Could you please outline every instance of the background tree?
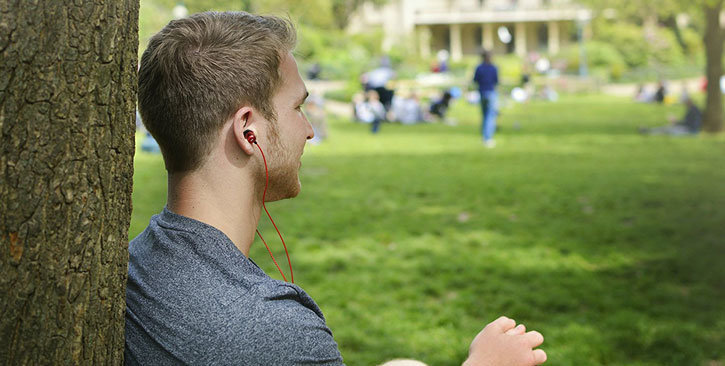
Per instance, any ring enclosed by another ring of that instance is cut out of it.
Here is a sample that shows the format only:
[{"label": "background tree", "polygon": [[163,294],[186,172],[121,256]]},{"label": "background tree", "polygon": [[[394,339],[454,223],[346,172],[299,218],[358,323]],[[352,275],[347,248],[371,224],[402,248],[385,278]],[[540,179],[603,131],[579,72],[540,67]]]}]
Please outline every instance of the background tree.
[{"label": "background tree", "polygon": [[[357,88],[359,75],[365,70],[369,69],[383,52],[381,48],[383,36],[382,27],[374,27],[361,34],[350,34],[340,27],[339,17],[333,13],[335,4],[344,0],[186,0],[182,2],[190,14],[210,10],[245,10],[260,14],[272,14],[290,18],[297,25],[298,43],[295,52],[301,71],[308,70],[313,67],[322,69],[318,76],[323,79],[348,80],[350,89]],[[140,0],[140,52],[144,50],[151,36],[165,26],[174,16],[172,9],[178,4],[178,0]],[[367,2],[381,4],[388,0],[366,0],[355,2],[350,9],[357,8]],[[402,52],[388,52],[394,63],[403,58]],[[427,61],[423,61],[424,69],[428,68]],[[416,57],[410,59],[416,62],[421,61]],[[349,19],[349,13],[344,17]]]},{"label": "background tree", "polygon": [[609,8],[616,9],[618,18],[641,23],[645,30],[645,38],[650,29],[658,24],[662,24],[673,29],[681,45],[685,46],[675,18],[680,14],[690,15],[692,25],[702,36],[706,59],[705,73],[708,83],[706,104],[704,114],[704,130],[711,132],[720,132],[723,128],[723,109],[722,94],[720,90],[720,78],[723,74],[723,44],[725,40],[725,25],[720,22],[724,0],[660,0],[656,1],[642,0],[580,0],[581,2],[600,10]]},{"label": "background tree", "polygon": [[137,57],[138,0],[66,1],[0,1],[0,213],[0,365],[38,364],[121,364],[123,360],[125,294],[128,228],[130,218],[134,144],[134,117]]},{"label": "background tree", "polygon": [[[366,2],[378,5],[385,4],[389,0],[307,0],[303,1],[295,0],[187,0],[182,2],[192,13],[210,10],[242,10],[257,13],[287,13],[293,18],[303,24],[321,27],[334,27],[341,30],[346,28],[352,14]],[[180,1],[177,0],[156,0],[155,3],[171,8]]]},{"label": "background tree", "polygon": [[707,101],[704,113],[704,130],[711,132],[720,132],[723,128],[723,104],[720,86],[720,79],[723,74],[723,44],[725,41],[725,25],[721,24],[720,20],[723,9],[723,0],[704,0],[703,10],[706,22],[704,36],[705,49],[707,62],[706,71],[706,76],[708,81],[707,92]]},{"label": "background tree", "polygon": [[366,2],[369,2],[377,5],[381,5],[387,2],[387,0],[331,0],[331,7],[334,19],[339,29],[345,29],[347,26],[351,15],[361,6]]}]

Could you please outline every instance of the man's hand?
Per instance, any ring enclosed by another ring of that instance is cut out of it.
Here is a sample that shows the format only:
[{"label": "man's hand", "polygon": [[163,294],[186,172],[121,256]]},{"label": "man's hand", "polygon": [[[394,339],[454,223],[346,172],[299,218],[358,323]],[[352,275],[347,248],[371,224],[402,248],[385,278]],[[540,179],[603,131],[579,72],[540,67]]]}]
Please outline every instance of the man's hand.
[{"label": "man's hand", "polygon": [[533,331],[526,332],[524,324],[516,325],[515,321],[503,316],[489,324],[475,337],[470,346],[468,359],[464,362],[463,366],[530,366],[542,364],[547,358],[545,351],[538,349],[533,349],[543,343],[544,338],[539,332]]}]

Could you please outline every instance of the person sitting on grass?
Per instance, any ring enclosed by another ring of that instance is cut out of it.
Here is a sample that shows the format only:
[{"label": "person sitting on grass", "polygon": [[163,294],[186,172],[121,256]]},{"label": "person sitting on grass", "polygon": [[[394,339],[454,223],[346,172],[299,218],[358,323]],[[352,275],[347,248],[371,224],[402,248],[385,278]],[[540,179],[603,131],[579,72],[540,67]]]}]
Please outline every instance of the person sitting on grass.
[{"label": "person sitting on grass", "polygon": [[408,93],[406,97],[393,97],[393,103],[392,114],[394,117],[393,119],[405,125],[409,125],[421,122],[423,121],[423,115],[419,99],[414,90]]},{"label": "person sitting on grass", "polygon": [[442,97],[434,101],[430,106],[429,111],[432,116],[436,116],[439,121],[446,121],[446,115],[452,98],[452,94],[447,90],[443,93]]},{"label": "person sitting on grass", "polygon": [[372,123],[371,132],[376,134],[379,130],[381,122],[385,119],[385,110],[383,105],[380,101],[378,94],[375,90],[368,90],[365,94],[364,98],[356,103],[354,108],[356,116],[356,119],[364,123]]},{"label": "person sitting on grass", "polygon": [[[144,124],[160,145],[168,177],[167,207],[151,218],[148,227],[130,242],[125,321],[125,363],[155,365],[343,365],[343,360],[318,304],[295,282],[290,268],[290,282],[271,279],[249,256],[264,203],[297,196],[301,190],[299,171],[305,143],[315,135],[301,108],[308,94],[292,53],[297,38],[289,20],[240,12],[206,12],[173,21],[152,37],[142,57],[138,81],[138,101]],[[503,316],[486,326],[472,341],[465,365],[532,365],[546,362],[546,352],[536,348],[543,342],[543,336]]]},{"label": "person sitting on grass", "polygon": [[702,124],[703,116],[701,111],[689,96],[683,98],[683,103],[686,107],[685,114],[681,120],[675,120],[674,118],[670,118],[670,125],[650,128],[640,127],[640,133],[648,135],[668,135],[677,136],[696,135],[699,131]]}]

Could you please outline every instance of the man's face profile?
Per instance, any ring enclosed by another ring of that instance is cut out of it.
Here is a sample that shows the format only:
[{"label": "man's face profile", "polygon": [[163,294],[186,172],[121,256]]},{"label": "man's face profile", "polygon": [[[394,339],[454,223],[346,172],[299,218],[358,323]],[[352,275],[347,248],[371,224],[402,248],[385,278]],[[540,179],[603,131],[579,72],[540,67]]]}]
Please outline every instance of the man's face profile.
[{"label": "man's face profile", "polygon": [[300,76],[295,59],[290,52],[283,56],[279,67],[282,83],[272,98],[272,103],[277,117],[277,121],[266,121],[270,145],[265,151],[269,157],[267,162],[269,167],[270,180],[267,201],[274,201],[297,196],[301,189],[299,178],[300,159],[307,139],[313,137],[314,133],[311,126],[302,110],[302,106],[308,94],[305,85]]}]

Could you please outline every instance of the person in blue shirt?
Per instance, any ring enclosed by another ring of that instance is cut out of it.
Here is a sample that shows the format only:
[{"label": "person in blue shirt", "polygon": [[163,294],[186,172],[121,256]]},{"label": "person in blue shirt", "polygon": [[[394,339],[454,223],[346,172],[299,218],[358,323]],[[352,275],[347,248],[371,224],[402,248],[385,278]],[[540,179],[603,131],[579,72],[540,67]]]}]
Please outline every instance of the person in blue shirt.
[{"label": "person in blue shirt", "polygon": [[497,98],[496,87],[498,83],[498,71],[495,65],[491,61],[492,56],[490,51],[482,51],[483,62],[476,68],[473,81],[477,83],[479,91],[481,96],[480,100],[482,111],[482,121],[481,132],[483,137],[483,141],[486,147],[492,148],[496,145],[493,137],[496,127],[497,103]]}]

